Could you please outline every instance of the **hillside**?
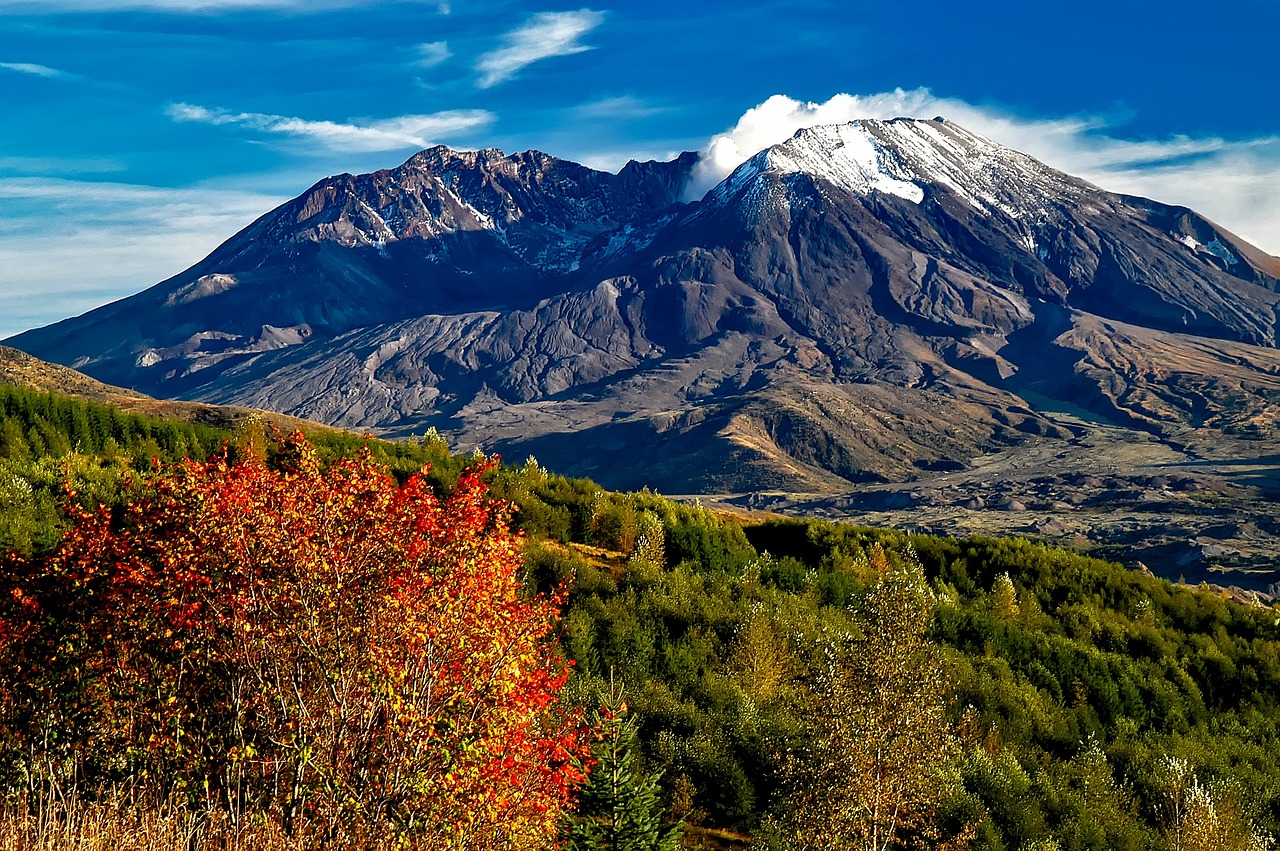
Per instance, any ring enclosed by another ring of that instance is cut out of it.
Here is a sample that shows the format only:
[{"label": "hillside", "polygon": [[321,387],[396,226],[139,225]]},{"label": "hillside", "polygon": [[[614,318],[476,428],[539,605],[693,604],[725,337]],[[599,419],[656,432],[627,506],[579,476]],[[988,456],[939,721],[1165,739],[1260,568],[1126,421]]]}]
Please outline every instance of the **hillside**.
[{"label": "hillside", "polygon": [[[1175,846],[1167,801],[1183,800],[1167,769],[1180,764],[1210,795],[1215,830],[1280,830],[1280,780],[1273,756],[1280,713],[1280,638],[1273,609],[1243,605],[1101,561],[1023,541],[912,535],[824,522],[727,515],[645,494],[618,494],[526,464],[489,473],[490,492],[517,505],[516,523],[526,532],[524,582],[544,591],[569,582],[557,640],[574,667],[570,699],[592,701],[611,683],[620,684],[644,744],[634,770],[659,778],[661,810],[688,822],[688,846],[739,847],[750,836],[765,847],[782,840],[796,788],[795,760],[822,722],[823,672],[844,639],[871,653],[901,637],[873,631],[867,603],[884,583],[905,581],[926,608],[928,645],[941,653],[947,687],[929,699],[942,701],[949,733],[931,764],[946,771],[933,814],[945,832],[969,835],[967,847],[987,851],[1052,841],[1063,849],[1160,849]],[[26,668],[16,687],[8,665],[28,663],[0,653],[0,682],[16,710],[1,715],[0,763],[11,768],[27,757],[20,747],[27,699],[39,699],[39,712],[73,710],[50,754],[83,741],[114,743],[119,731],[100,741],[93,713],[76,709],[97,692],[58,692],[67,703],[49,704],[40,688],[61,683],[50,658]],[[72,463],[81,500],[136,498],[107,486],[119,458],[87,454]],[[44,457],[0,459],[0,500],[45,489]],[[56,575],[4,589],[2,620],[23,614],[35,601],[56,600]],[[93,421],[94,404],[23,390],[7,390],[16,411],[62,406]],[[113,770],[100,749],[75,764],[80,793]],[[48,631],[94,610],[89,598],[40,624]],[[394,462],[429,458],[432,448],[377,446]],[[39,560],[11,560],[0,579],[11,584]],[[266,453],[267,471],[296,460],[279,447]],[[261,476],[263,461],[250,459],[239,475]],[[146,426],[155,435],[176,424],[155,419]],[[339,464],[356,450],[352,444],[328,457]],[[71,642],[64,653],[92,652],[94,645]],[[459,460],[436,456],[437,466],[456,469]],[[0,526],[0,552],[15,543]],[[917,562],[924,585],[910,585]]]},{"label": "hillside", "polygon": [[78,371],[32,357],[24,352],[5,346],[0,346],[0,385],[9,385],[102,403],[122,411],[183,421],[233,431],[252,419],[269,422],[286,431],[299,428],[309,431],[341,431],[316,422],[271,411],[228,405],[215,405],[153,398],[139,392],[105,384]]}]

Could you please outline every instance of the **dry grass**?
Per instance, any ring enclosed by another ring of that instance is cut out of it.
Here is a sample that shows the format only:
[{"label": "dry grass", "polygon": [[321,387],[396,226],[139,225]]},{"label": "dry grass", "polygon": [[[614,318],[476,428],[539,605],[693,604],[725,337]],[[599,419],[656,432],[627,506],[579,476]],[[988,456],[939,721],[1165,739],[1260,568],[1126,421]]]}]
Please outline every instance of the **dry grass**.
[{"label": "dry grass", "polygon": [[135,391],[105,384],[69,368],[39,360],[16,349],[0,346],[0,383],[58,394],[110,405],[124,412],[168,418],[233,430],[247,420],[260,419],[273,423],[286,433],[296,429],[312,432],[339,432],[343,430],[320,423],[276,413],[235,406],[217,406],[204,403],[156,399]]},{"label": "dry grass", "polygon": [[[25,800],[0,808],[0,848],[4,851],[322,851],[413,851],[415,844],[396,842],[386,835],[370,835],[325,841],[313,836],[290,837],[275,823],[250,823],[236,828],[224,812],[204,813],[170,805],[140,805],[114,795],[108,801],[89,803],[73,800],[29,802]],[[682,847],[704,851],[734,851],[748,847],[750,838],[734,832],[688,826]]]},{"label": "dry grass", "polygon": [[287,836],[277,823],[255,822],[235,826],[224,812],[195,812],[183,806],[134,804],[119,795],[102,802],[60,801],[40,801],[33,805],[25,800],[0,808],[0,849],[7,851],[314,851],[322,847],[336,851],[385,851],[393,845],[384,837],[363,837],[324,842],[313,836]]},{"label": "dry grass", "polygon": [[740,851],[749,847],[751,841],[748,836],[732,831],[688,826],[685,830],[683,847],[703,851]]}]

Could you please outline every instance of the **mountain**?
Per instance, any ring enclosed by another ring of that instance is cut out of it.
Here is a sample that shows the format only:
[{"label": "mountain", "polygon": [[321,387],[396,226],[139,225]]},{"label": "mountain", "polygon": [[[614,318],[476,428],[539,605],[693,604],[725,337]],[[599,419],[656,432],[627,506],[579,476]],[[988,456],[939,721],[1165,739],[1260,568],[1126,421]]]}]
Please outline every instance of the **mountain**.
[{"label": "mountain", "polygon": [[77,366],[100,379],[163,395],[196,394],[223,369],[252,355],[315,340],[327,340],[351,329],[424,315],[499,307],[559,291],[565,278],[572,277],[582,247],[596,236],[674,203],[696,158],[691,153],[669,163],[631,163],[615,176],[534,152],[505,156],[495,150],[462,153],[438,146],[417,154],[397,169],[359,176],[345,174],[321,181],[298,198],[255,221],[192,268],[143,292],[72,320],[13,338],[15,343],[54,361]]},{"label": "mountain", "polygon": [[[752,157],[697,203],[679,201],[697,157],[627,165],[615,176],[541,154],[431,149],[386,172],[329,178],[254,223],[186,272],[112,305],[10,339],[9,344],[113,383],[158,395],[253,406],[396,436],[436,428],[459,445],[480,445],[623,489],[651,485],[672,493],[780,492],[848,511],[864,510],[863,497],[910,506],[912,482],[957,482],[936,522],[953,523],[964,505],[995,494],[1030,513],[1055,504],[1053,476],[1102,472],[1133,482],[1218,462],[1218,471],[1272,457],[1280,415],[1280,262],[1189,209],[1110,193],[940,119],[871,121],[811,128]],[[1209,492],[1250,498],[1280,491],[1272,467],[1254,467]],[[1042,522],[1012,509],[1009,523]]]}]

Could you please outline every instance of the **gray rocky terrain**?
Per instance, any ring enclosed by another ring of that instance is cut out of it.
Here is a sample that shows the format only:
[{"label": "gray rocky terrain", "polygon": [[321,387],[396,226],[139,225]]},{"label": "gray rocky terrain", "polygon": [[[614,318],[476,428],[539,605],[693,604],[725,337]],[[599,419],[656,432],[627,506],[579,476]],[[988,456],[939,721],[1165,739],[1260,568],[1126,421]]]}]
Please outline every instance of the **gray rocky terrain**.
[{"label": "gray rocky terrain", "polygon": [[957,531],[1026,532],[1083,544],[1120,546],[1168,576],[1230,564],[1256,588],[1274,583],[1280,544],[1271,514],[1280,406],[1280,262],[1190,210],[1104,191],[946,122],[897,119],[808,129],[752,158],[697,203],[679,201],[696,157],[629,165],[615,176],[540,154],[427,150],[388,172],[330,178],[259,220],[191,269],[128,299],[6,342],[109,382],[157,395],[264,408],[394,436],[436,429],[461,447],[478,446],[620,488],[655,487],[667,493],[725,495],[734,502]]}]

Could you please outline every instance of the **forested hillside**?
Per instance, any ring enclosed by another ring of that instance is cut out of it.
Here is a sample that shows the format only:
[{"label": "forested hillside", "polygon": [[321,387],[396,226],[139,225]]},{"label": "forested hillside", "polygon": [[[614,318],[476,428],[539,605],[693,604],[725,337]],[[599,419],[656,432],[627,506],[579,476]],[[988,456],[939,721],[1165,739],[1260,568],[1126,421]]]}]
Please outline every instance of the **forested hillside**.
[{"label": "forested hillside", "polygon": [[[231,755],[189,729],[176,736],[162,700],[143,717],[92,702],[125,693],[194,653],[160,648],[119,584],[143,581],[119,564],[170,565],[187,577],[254,576],[255,564],[295,564],[277,545],[292,526],[262,506],[296,504],[317,530],[362,536],[351,561],[425,558],[381,516],[414,516],[435,554],[421,563],[428,574],[462,551],[446,537],[456,525],[497,566],[509,546],[523,551],[521,604],[560,609],[547,633],[560,649],[542,659],[543,693],[593,731],[600,776],[625,777],[609,795],[594,786],[560,822],[574,849],[600,848],[613,811],[633,813],[651,840],[631,847],[859,847],[874,832],[891,847],[967,847],[976,849],[1265,848],[1280,829],[1280,619],[1273,609],[1252,608],[1061,550],[1012,539],[948,539],[804,520],[728,516],[647,493],[617,494],[545,471],[534,461],[463,473],[484,459],[453,457],[434,435],[397,445],[330,433],[282,440],[251,424],[234,433],[120,413],[105,406],[0,386],[0,546],[5,564],[0,742],[8,833],[43,800],[106,801],[122,782],[177,791],[182,812],[286,819],[284,837],[325,839],[298,825],[389,823],[411,847],[539,847],[538,843],[449,845],[423,826],[448,786],[423,784],[396,805],[352,815],[361,795],[318,785],[311,799],[338,809],[307,810],[303,795],[265,785],[262,753],[288,754],[243,730],[275,730],[264,705],[226,720],[245,739]],[[288,630],[250,619],[241,643],[217,644],[218,623],[187,614],[176,630],[215,663],[222,653],[255,671],[249,649],[288,646]],[[80,683],[80,663],[101,675],[36,735],[41,684]],[[214,664],[201,690],[173,692],[189,719],[236,681]],[[198,760],[177,745],[160,761],[130,750],[129,736],[149,729],[164,742],[198,742]],[[332,493],[355,519],[305,513],[298,480],[309,494]],[[181,593],[158,567],[148,592],[162,614]],[[219,505],[244,506],[245,518],[186,535]],[[570,766],[586,740],[569,732],[551,766]],[[178,539],[203,547],[201,559],[150,532],[159,517]],[[404,729],[444,735],[438,722],[404,709]],[[260,558],[238,561],[236,542],[261,534]],[[103,600],[133,612],[128,642]],[[94,656],[117,643],[146,650],[144,656]],[[373,761],[359,777],[389,777],[390,764]],[[84,576],[118,577],[68,586],[71,563]],[[558,687],[556,659],[572,660],[572,675]],[[117,731],[94,727],[105,719],[134,719]],[[102,641],[26,643],[94,634]],[[893,818],[865,809],[872,799],[891,807]],[[369,716],[367,731],[384,731],[387,720]],[[458,585],[455,600],[488,586]],[[362,651],[386,662],[372,637]],[[503,544],[508,523],[525,533]],[[891,801],[874,778],[899,790]],[[377,629],[401,629],[390,616]]]}]

